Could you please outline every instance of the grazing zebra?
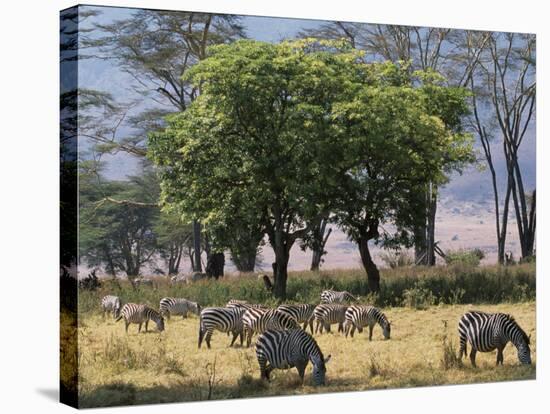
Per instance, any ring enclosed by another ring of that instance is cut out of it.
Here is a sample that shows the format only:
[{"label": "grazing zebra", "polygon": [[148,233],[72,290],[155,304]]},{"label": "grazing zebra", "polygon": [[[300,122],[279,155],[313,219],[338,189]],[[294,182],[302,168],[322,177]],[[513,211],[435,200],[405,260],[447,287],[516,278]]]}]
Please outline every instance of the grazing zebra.
[{"label": "grazing zebra", "polygon": [[345,313],[345,320],[344,324],[346,338],[349,332],[352,338],[356,328],[360,334],[362,333],[364,326],[369,326],[369,341],[373,340],[372,339],[373,328],[377,322],[383,330],[384,339],[390,339],[391,324],[383,313],[376,307],[365,305],[355,305],[348,307]]},{"label": "grazing zebra", "polygon": [[303,329],[306,331],[308,324],[313,335],[313,312],[316,305],[308,304],[285,304],[277,307],[278,311],[285,313],[291,316],[299,323],[303,323]]},{"label": "grazing zebra", "polygon": [[138,334],[141,330],[141,326],[145,321],[145,332],[147,332],[149,320],[153,320],[156,324],[157,328],[161,333],[164,329],[164,319],[161,314],[152,308],[144,304],[127,303],[123,306],[119,316],[116,320],[117,322],[124,317],[125,323],[125,329],[128,333],[128,327],[131,323],[138,324]]},{"label": "grazing zebra", "polygon": [[302,329],[293,329],[285,331],[276,331],[268,330],[259,337],[256,344],[256,353],[260,369],[262,379],[269,380],[270,373],[274,369],[287,369],[296,367],[303,384],[305,370],[310,360],[313,366],[312,378],[314,385],[324,385],[326,369],[325,364],[329,361],[330,357],[324,358],[321,350],[313,337]]},{"label": "grazing zebra", "polygon": [[116,318],[119,316],[121,308],[121,299],[117,296],[111,295],[107,295],[102,298],[101,305],[103,312],[104,317],[107,312],[111,312],[114,318]]},{"label": "grazing zebra", "polygon": [[342,303],[356,301],[358,299],[345,290],[341,292],[332,290],[325,290],[320,294],[321,304]]},{"label": "grazing zebra", "polygon": [[243,339],[243,324],[242,317],[245,310],[241,308],[211,307],[203,309],[200,314],[198,348],[200,348],[204,338],[208,348],[210,348],[210,341],[214,330],[216,330],[233,334],[232,340],[229,346],[233,346],[234,343],[237,337],[240,336],[240,342],[242,347]]},{"label": "grazing zebra", "polygon": [[244,333],[247,340],[247,347],[249,347],[254,333],[262,333],[268,330],[282,330],[300,328],[297,322],[291,315],[279,311],[275,309],[262,309],[250,308],[242,315]]},{"label": "grazing zebra", "polygon": [[460,340],[460,347],[459,358],[467,354],[467,340],[471,346],[470,356],[471,364],[475,367],[475,358],[477,352],[490,352],[497,348],[497,355],[496,364],[503,364],[503,350],[509,341],[513,343],[517,349],[518,357],[519,361],[523,364],[531,364],[530,348],[529,346],[530,342],[529,338],[510,314],[496,313],[492,314],[478,311],[471,311],[464,314],[460,320],[458,328]]},{"label": "grazing zebra", "polygon": [[187,314],[189,311],[197,315],[200,315],[200,305],[184,298],[179,298],[165,297],[160,300],[159,308],[161,315],[166,316],[169,320],[171,315],[182,315],[183,318],[187,318]]},{"label": "grazing zebra", "polygon": [[348,307],[347,305],[337,304],[321,304],[316,306],[313,313],[316,324],[315,329],[315,333],[317,333],[320,327],[320,333],[324,332],[323,331],[323,327],[327,332],[330,332],[330,325],[333,324],[338,323],[338,332],[343,332],[343,325],[345,321],[345,314]]}]

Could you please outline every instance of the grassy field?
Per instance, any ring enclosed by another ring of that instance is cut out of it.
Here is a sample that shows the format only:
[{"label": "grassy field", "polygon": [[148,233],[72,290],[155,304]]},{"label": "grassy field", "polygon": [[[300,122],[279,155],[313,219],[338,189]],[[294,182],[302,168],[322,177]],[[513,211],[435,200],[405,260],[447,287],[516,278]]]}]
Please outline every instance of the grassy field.
[{"label": "grassy field", "polygon": [[[315,388],[311,386],[311,364],[306,371],[305,385],[301,385],[295,369],[285,371],[274,370],[270,384],[260,380],[254,348],[228,348],[230,338],[216,331],[212,340],[212,349],[197,349],[198,319],[194,315],[185,320],[177,316],[168,321],[164,332],[158,333],[154,328],[148,333],[137,334],[137,325],[131,325],[128,336],[124,331],[124,324],[108,317],[104,320],[97,310],[80,314],[79,329],[80,403],[83,407],[120,405],[300,394],[435,385],[534,379],[536,370],[535,301],[480,305],[453,305],[441,304],[421,310],[408,307],[388,307],[383,309],[392,322],[392,338],[387,341],[383,340],[381,329],[376,326],[372,342],[368,342],[368,334],[356,334],[353,339],[334,333],[315,336],[325,356],[331,353],[332,359],[327,365],[327,386]],[[468,360],[461,366],[455,359],[458,343],[456,331],[458,318],[469,309],[511,313],[527,333],[531,335],[533,365],[519,366],[514,346],[509,344],[505,351],[504,366],[495,367],[496,352],[486,354],[478,353],[478,368],[472,368]],[[99,291],[92,295],[98,297]]]}]

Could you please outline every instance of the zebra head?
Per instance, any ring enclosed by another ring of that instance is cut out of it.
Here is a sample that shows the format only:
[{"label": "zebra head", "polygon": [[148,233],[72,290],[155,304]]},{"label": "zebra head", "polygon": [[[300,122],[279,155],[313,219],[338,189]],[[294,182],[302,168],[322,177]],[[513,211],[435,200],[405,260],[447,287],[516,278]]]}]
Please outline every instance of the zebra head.
[{"label": "zebra head", "polygon": [[321,354],[321,358],[318,360],[313,362],[313,368],[312,373],[313,385],[318,386],[325,385],[326,363],[328,363],[332,355],[330,355],[324,359]]},{"label": "zebra head", "polygon": [[385,339],[388,340],[390,339],[391,327],[391,323],[388,321],[386,321],[383,326],[383,334]]},{"label": "zebra head", "polygon": [[531,355],[530,348],[528,343],[518,345],[517,349],[518,357],[519,361],[523,364],[531,364]]},{"label": "zebra head", "polygon": [[157,328],[160,332],[164,331],[165,327],[164,322],[164,317],[160,315],[159,315],[157,319],[155,321]]}]

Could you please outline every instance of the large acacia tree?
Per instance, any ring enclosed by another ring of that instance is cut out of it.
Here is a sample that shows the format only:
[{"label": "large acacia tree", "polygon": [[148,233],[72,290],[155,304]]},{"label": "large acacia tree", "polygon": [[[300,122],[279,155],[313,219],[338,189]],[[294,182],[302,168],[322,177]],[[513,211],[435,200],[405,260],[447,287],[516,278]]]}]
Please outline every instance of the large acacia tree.
[{"label": "large acacia tree", "polygon": [[[276,45],[253,41],[242,41],[210,49],[210,56],[188,72],[188,81],[201,87],[201,94],[186,111],[168,118],[168,126],[163,132],[152,134],[149,143],[149,155],[161,168],[162,202],[176,206],[190,218],[216,224],[243,214],[256,219],[275,253],[274,294],[281,299],[285,297],[290,250],[297,240],[306,238],[332,212],[337,211],[342,223],[356,242],[355,230],[363,231],[364,225],[356,226],[345,217],[344,206],[353,206],[355,212],[376,209],[376,217],[384,217],[392,203],[376,205],[367,195],[376,184],[377,191],[408,200],[408,195],[399,193],[409,188],[399,182],[405,175],[415,178],[406,182],[423,182],[436,175],[441,167],[439,158],[444,146],[452,141],[442,121],[436,116],[425,111],[424,96],[402,79],[407,74],[393,64],[376,65],[364,63],[361,53],[342,42],[329,42],[310,39]],[[397,151],[390,166],[407,172],[397,176],[393,182],[385,181],[391,170],[387,166],[378,174],[362,179],[371,167],[364,160],[391,160],[387,153]],[[402,209],[393,216],[409,224]],[[390,95],[385,94],[386,87],[392,87]],[[374,291],[378,284],[371,284]]]},{"label": "large acacia tree", "polygon": [[152,159],[161,166],[163,202],[175,203],[193,218],[215,224],[240,214],[254,209],[262,234],[267,234],[275,255],[274,294],[283,299],[286,294],[287,270],[291,247],[327,214],[338,195],[338,177],[343,174],[344,148],[338,141],[339,132],[331,117],[332,105],[345,94],[356,56],[354,51],[336,51],[335,46],[303,41],[276,45],[253,41],[240,41],[229,45],[212,47],[209,58],[193,67],[188,74],[190,82],[201,86],[201,94],[183,113],[169,117],[169,126],[164,132],[151,135],[149,146]]}]

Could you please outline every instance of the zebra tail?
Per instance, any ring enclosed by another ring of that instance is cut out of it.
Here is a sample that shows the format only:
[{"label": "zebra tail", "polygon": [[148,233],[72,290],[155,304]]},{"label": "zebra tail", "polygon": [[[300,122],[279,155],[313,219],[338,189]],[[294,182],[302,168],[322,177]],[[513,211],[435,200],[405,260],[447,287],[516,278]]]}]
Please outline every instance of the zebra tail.
[{"label": "zebra tail", "polygon": [[115,320],[115,322],[116,322],[120,321],[123,317],[123,315],[119,315]]}]

